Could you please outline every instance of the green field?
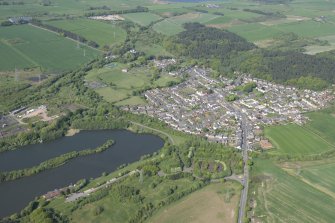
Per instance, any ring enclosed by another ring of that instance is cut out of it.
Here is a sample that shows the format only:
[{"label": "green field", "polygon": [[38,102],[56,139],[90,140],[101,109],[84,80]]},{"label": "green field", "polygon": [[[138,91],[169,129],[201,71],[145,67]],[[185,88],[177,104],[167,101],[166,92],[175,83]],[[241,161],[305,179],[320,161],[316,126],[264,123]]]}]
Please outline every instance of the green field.
[{"label": "green field", "polygon": [[271,39],[282,32],[281,30],[271,27],[267,26],[257,23],[251,23],[249,24],[243,24],[230,27],[228,30],[237,34],[243,37],[249,41],[254,41],[267,39]]},{"label": "green field", "polygon": [[148,6],[152,5],[152,1],[146,0],[126,0],[128,1],[120,0],[112,0],[114,1],[106,0],[101,0],[97,1],[93,0],[57,0],[51,1],[51,6],[44,6],[40,3],[43,1],[29,0],[25,0],[23,5],[1,5],[0,10],[0,19],[5,19],[11,16],[19,16],[26,15],[28,11],[30,13],[28,14],[43,18],[51,14],[61,16],[65,14],[75,16],[83,16],[85,12],[87,12],[89,7],[97,7],[106,6],[113,10],[118,10],[133,9],[140,5],[141,6]]},{"label": "green field", "polygon": [[[256,202],[254,210],[254,214],[255,220],[259,220],[262,222],[318,222],[323,223],[332,222],[335,217],[334,207],[335,205],[335,199],[312,185],[306,183],[297,176],[291,175],[286,172],[268,160],[258,160],[255,160],[255,162],[252,173],[252,180],[254,183],[249,194]],[[318,181],[319,182],[324,180],[329,176],[325,175],[320,175]]]},{"label": "green field", "polygon": [[308,130],[300,126],[293,124],[286,124],[288,125],[273,126],[265,128],[265,136],[270,139],[270,140],[276,149],[273,153],[278,154],[305,155],[317,154],[328,151],[333,148],[329,143],[319,136]]},{"label": "green field", "polygon": [[189,13],[174,17],[168,18],[158,23],[153,26],[154,30],[160,33],[167,35],[173,35],[183,31],[183,27],[181,26],[185,23],[190,22],[209,23],[208,22],[217,18],[221,16],[210,14],[205,13],[191,12],[193,13]]},{"label": "green field", "polygon": [[317,186],[320,186],[330,191],[335,195],[335,173],[334,171],[335,167],[335,163],[331,163],[327,164],[321,164],[313,166],[302,168],[300,174],[301,176]]},{"label": "green field", "polygon": [[334,113],[320,112],[315,112],[307,114],[308,116],[311,120],[306,126],[307,128],[326,139],[328,141],[333,144],[335,144],[335,118]]},{"label": "green field", "polygon": [[137,23],[142,26],[148,26],[150,23],[158,20],[162,18],[161,17],[157,15],[152,13],[145,12],[143,13],[129,13],[122,16],[129,20],[135,22],[133,23]]},{"label": "green field", "polygon": [[237,210],[240,192],[240,188],[237,183],[228,182],[224,183],[218,183],[209,185],[202,189],[193,193],[182,199],[164,208],[158,212],[146,222],[151,223],[171,223],[204,222],[209,222],[213,223],[218,222],[235,223],[237,218]]},{"label": "green field", "polygon": [[98,43],[100,47],[103,47],[104,45],[111,46],[111,45],[124,42],[126,36],[126,32],[121,28],[117,26],[110,23],[88,19],[72,19],[68,20],[59,20],[51,21],[47,22],[47,24],[75,33],[83,37],[89,41],[90,40]]},{"label": "green field", "polygon": [[[141,206],[141,204],[136,204],[133,200],[123,199],[121,200],[112,194],[111,194],[96,202],[93,202],[83,207],[72,213],[71,217],[72,217],[73,222],[96,222],[100,223],[105,222],[113,222],[117,223],[124,222],[128,222],[129,217],[134,217],[137,211]],[[146,197],[143,203],[148,203],[150,202],[154,205],[158,205],[159,202],[167,197],[163,192],[173,185],[178,185],[178,188],[176,192],[181,192],[193,184],[190,180],[185,179],[173,180],[168,180],[166,179],[161,183],[154,189],[151,188],[150,185],[154,180],[157,180],[157,177],[145,178],[143,184],[139,184],[139,180],[137,177],[133,177],[127,180],[127,185],[133,185],[139,189],[141,194],[145,194]],[[100,206],[104,208],[104,211],[98,216],[93,215],[94,207]]]},{"label": "green field", "polygon": [[48,31],[27,25],[21,25],[19,26],[15,26],[3,28],[2,26],[0,29],[0,54],[2,59],[0,61],[0,70],[14,70],[15,68],[40,67],[49,72],[58,72],[73,69],[89,61],[98,56],[100,52],[81,45],[79,49],[76,48],[77,44],[73,41],[60,36]]},{"label": "green field", "polygon": [[167,51],[163,46],[155,44],[147,44],[141,41],[137,41],[135,45],[135,48],[139,51],[143,52],[148,56],[152,56],[150,55],[157,56],[172,56],[172,54]]},{"label": "green field", "polygon": [[110,102],[117,102],[117,105],[129,105],[144,104],[145,102],[141,97],[132,94],[135,91],[140,90],[146,87],[163,87],[167,85],[170,81],[178,81],[178,79],[170,76],[167,74],[163,74],[156,80],[152,80],[153,72],[150,68],[146,67],[137,67],[132,69],[127,72],[122,72],[122,69],[126,68],[126,65],[117,63],[119,64],[113,64],[113,67],[107,67],[100,69],[96,69],[89,72],[86,77],[86,80],[90,82],[95,81],[106,84],[109,87],[106,87],[95,89],[97,93],[104,97],[104,99]]},{"label": "green field", "polygon": [[184,29],[180,26],[182,25],[176,24],[174,23],[169,20],[166,19],[158,23],[156,23],[153,27],[153,29],[157,32],[161,33],[165,35],[171,36],[183,31]]}]

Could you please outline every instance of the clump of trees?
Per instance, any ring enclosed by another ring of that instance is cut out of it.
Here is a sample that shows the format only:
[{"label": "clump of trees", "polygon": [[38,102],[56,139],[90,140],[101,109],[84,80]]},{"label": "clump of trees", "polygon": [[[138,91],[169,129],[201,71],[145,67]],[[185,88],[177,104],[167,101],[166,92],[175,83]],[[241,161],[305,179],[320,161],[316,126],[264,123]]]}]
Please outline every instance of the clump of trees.
[{"label": "clump of trees", "polygon": [[[118,14],[138,13],[139,12],[148,12],[149,10],[148,8],[141,6],[137,6],[137,7],[133,9],[117,10],[106,10],[106,7],[89,7],[88,11],[89,10],[91,10],[91,12],[88,12],[84,14],[86,17],[97,16],[107,15]],[[93,9],[94,10],[100,10],[102,9],[105,11],[98,11],[92,12]]]}]

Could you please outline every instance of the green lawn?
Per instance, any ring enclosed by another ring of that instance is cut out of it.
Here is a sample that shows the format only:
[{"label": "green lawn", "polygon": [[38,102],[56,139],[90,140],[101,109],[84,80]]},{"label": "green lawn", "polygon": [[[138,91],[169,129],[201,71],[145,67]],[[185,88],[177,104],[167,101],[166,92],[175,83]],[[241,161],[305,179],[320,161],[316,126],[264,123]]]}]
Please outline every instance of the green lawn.
[{"label": "green lawn", "polygon": [[273,144],[277,149],[272,153],[279,154],[304,155],[308,155],[321,153],[332,149],[332,146],[323,139],[302,127],[294,124],[289,124],[287,125],[273,126],[265,128],[265,136],[268,137]]},{"label": "green lawn", "polygon": [[[0,62],[0,70],[14,70],[15,68],[40,67],[45,70],[51,72],[59,72],[76,68],[98,56],[101,53],[96,50],[83,46],[77,49],[77,45],[74,41],[70,40],[48,31],[27,25],[19,25],[21,26],[1,27],[0,30],[0,55],[2,59]],[[84,49],[85,51],[85,57],[84,54]]]},{"label": "green lawn", "polygon": [[89,19],[70,19],[66,20],[59,20],[51,21],[47,22],[47,24],[66,30],[70,31],[84,37],[88,40],[93,41],[97,43],[102,47],[105,45],[110,46],[114,44],[125,42],[124,41],[126,37],[126,32],[121,28],[111,23],[101,21],[97,21]]},{"label": "green lawn", "polygon": [[150,24],[150,23],[158,20],[163,18],[155,14],[147,12],[142,12],[144,13],[132,13],[121,15],[127,19],[131,20],[133,22],[137,23],[142,26],[146,26]]},{"label": "green lawn", "polygon": [[[254,209],[255,213],[255,217],[263,222],[318,222],[323,223],[332,222],[335,217],[334,207],[335,205],[335,199],[329,196],[323,192],[304,182],[297,177],[290,175],[286,172],[274,164],[269,160],[263,160],[257,159],[253,168],[252,175],[252,179],[253,185],[250,189],[250,198],[256,200],[256,204]],[[325,180],[322,176],[328,177],[323,175],[319,177],[319,181]]]}]

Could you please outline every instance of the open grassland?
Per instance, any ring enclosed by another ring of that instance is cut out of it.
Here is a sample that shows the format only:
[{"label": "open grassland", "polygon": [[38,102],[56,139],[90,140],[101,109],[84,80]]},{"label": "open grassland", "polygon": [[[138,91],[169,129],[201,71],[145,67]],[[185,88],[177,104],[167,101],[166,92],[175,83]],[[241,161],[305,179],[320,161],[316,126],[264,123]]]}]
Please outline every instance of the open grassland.
[{"label": "open grassland", "polygon": [[162,209],[146,222],[151,223],[166,223],[209,222],[213,223],[218,222],[232,223],[236,222],[240,190],[238,183],[227,182],[225,183],[215,183],[208,186]]},{"label": "open grassland", "polygon": [[142,98],[133,94],[133,92],[138,91],[144,88],[151,87],[163,87],[168,85],[170,81],[178,81],[178,79],[170,76],[167,74],[162,74],[158,79],[154,80],[153,77],[153,72],[149,67],[134,68],[125,73],[121,71],[127,67],[123,64],[116,63],[111,66],[100,69],[96,69],[91,71],[87,74],[86,79],[89,82],[97,82],[102,83],[106,85],[105,87],[95,89],[97,93],[104,97],[104,99],[110,102],[118,102],[117,105],[128,105],[143,104],[146,102]]},{"label": "open grassland", "polygon": [[293,124],[289,124],[287,125],[273,126],[265,128],[265,136],[269,138],[272,143],[277,149],[271,153],[278,154],[303,155],[308,155],[317,154],[328,151],[332,149],[332,145],[324,139],[307,129],[297,125]]},{"label": "open grassland", "polygon": [[195,12],[185,14],[168,18],[158,23],[153,26],[154,30],[163,34],[168,35],[173,35],[183,31],[183,27],[181,26],[185,23],[192,22],[206,23],[210,21],[219,17],[221,16],[211,14]]},{"label": "open grassland", "polygon": [[[335,198],[335,163],[329,163],[327,164],[322,164],[306,167],[301,168],[300,171],[300,176],[304,178],[313,184],[326,189],[324,191],[328,190],[332,192],[333,194],[334,200]],[[335,162],[335,160],[332,161]]]},{"label": "open grassland", "polygon": [[97,1],[93,0],[57,0],[51,1],[51,6],[43,6],[42,1],[30,0],[25,0],[23,5],[13,5],[9,4],[8,6],[1,5],[0,10],[0,19],[5,19],[10,16],[19,16],[26,15],[29,11],[29,15],[33,15],[39,17],[44,17],[46,12],[46,15],[54,14],[52,15],[61,15],[66,14],[74,16],[83,16],[85,12],[89,12],[89,7],[99,7],[106,6],[113,10],[123,10],[136,8],[138,6],[149,6],[154,4],[151,0],[126,0],[128,1],[120,0],[112,0],[114,1],[106,0],[101,0]]},{"label": "open grassland", "polygon": [[335,144],[335,117],[334,113],[320,112],[315,112],[307,114],[311,121],[307,123],[306,127],[310,130],[333,144]]},{"label": "open grassland", "polygon": [[[269,160],[256,160],[252,173],[252,179],[253,185],[250,189],[250,198],[254,200],[254,214],[256,221],[259,220],[262,222],[297,222],[316,222],[321,223],[332,222],[335,217],[335,212],[332,210],[335,205],[335,199],[320,190],[315,186],[305,182],[297,176],[291,175],[286,172],[274,164]],[[320,182],[324,181],[329,176],[323,175],[316,179]]]},{"label": "open grassland", "polygon": [[142,26],[147,26],[151,23],[163,18],[155,14],[147,12],[142,12],[144,13],[134,13],[124,14],[123,17],[135,23],[137,23]]},{"label": "open grassland", "polygon": [[51,21],[47,22],[47,24],[69,31],[77,34],[85,38],[89,41],[89,40],[93,41],[97,43],[102,47],[105,45],[110,46],[114,44],[125,42],[124,41],[126,37],[126,31],[121,28],[116,26],[111,23],[86,19],[70,19],[66,20],[59,20]]},{"label": "open grassland", "polygon": [[2,59],[0,61],[0,70],[14,70],[15,68],[39,67],[43,70],[51,72],[58,72],[73,69],[91,60],[99,55],[101,53],[96,50],[83,46],[78,49],[76,48],[77,44],[73,41],[55,34],[51,32],[28,25],[21,25],[19,26],[15,26],[3,28],[0,28],[0,49],[1,47],[0,55]]},{"label": "open grassland", "polygon": [[249,41],[254,41],[274,38],[275,36],[281,33],[281,31],[272,27],[270,27],[257,23],[245,23],[247,24],[235,25],[227,29],[243,37]]},{"label": "open grassland", "polygon": [[148,56],[168,56],[172,56],[172,54],[167,51],[163,46],[155,44],[149,44],[139,41],[137,41],[135,45],[135,48],[139,51],[143,52]]},{"label": "open grassland", "polygon": [[166,19],[158,23],[156,23],[153,27],[153,29],[157,32],[161,33],[165,35],[171,36],[183,31],[184,30],[181,25],[177,24],[174,23],[169,20]]}]

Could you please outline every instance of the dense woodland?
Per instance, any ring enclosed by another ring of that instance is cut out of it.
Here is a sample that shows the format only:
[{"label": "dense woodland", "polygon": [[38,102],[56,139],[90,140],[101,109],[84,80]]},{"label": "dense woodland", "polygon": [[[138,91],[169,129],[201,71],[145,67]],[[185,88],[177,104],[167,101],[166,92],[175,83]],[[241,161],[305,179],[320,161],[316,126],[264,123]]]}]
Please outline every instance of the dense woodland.
[{"label": "dense woodland", "polygon": [[[315,55],[307,55],[301,52],[289,50],[281,45],[267,49],[260,49],[239,36],[230,32],[209,27],[196,23],[184,24],[186,30],[177,35],[166,40],[163,44],[168,50],[177,55],[186,57],[196,59],[202,64],[209,66],[223,75],[228,75],[233,76],[234,71],[249,73],[256,77],[274,81],[280,83],[291,84],[298,87],[319,90],[329,86],[329,83],[335,83],[335,78],[333,74],[335,73],[335,51],[332,51]],[[295,39],[297,45],[305,44],[306,40]]]}]

